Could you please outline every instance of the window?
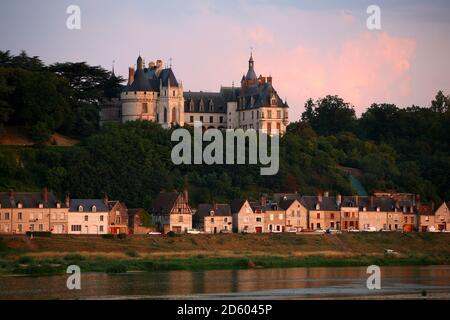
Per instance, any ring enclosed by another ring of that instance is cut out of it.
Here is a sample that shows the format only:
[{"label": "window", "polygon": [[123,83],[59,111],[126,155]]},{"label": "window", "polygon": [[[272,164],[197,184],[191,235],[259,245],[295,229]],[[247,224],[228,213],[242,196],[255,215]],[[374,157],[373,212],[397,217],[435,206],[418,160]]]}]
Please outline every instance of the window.
[{"label": "window", "polygon": [[334,222],[331,222],[330,224],[330,228],[334,229]]},{"label": "window", "polygon": [[330,216],[331,219],[334,219],[334,213],[331,213]]},{"label": "window", "polygon": [[39,224],[39,231],[41,231],[41,233],[44,229],[44,228],[43,224]]},{"label": "window", "polygon": [[71,227],[71,231],[74,232],[81,232],[81,225],[72,225]]},{"label": "window", "polygon": [[317,229],[321,229],[321,224],[319,223],[317,223]]},{"label": "window", "polygon": [[193,123],[194,121],[194,116],[190,116],[190,122]]},{"label": "window", "polygon": [[83,206],[80,205],[78,208],[78,210],[79,212],[83,212],[84,210]]},{"label": "window", "polygon": [[96,212],[97,210],[96,206],[94,206],[96,205],[92,206],[92,212]]},{"label": "window", "polygon": [[320,219],[320,213],[317,213],[317,219]]},{"label": "window", "polygon": [[171,121],[172,123],[176,123],[177,121],[177,111],[175,107],[172,109],[172,114]]},{"label": "window", "polygon": [[183,222],[184,220],[183,214],[182,216],[181,214],[178,218],[178,222]]},{"label": "window", "polygon": [[214,116],[210,116],[210,123],[213,123],[214,122],[213,117]]},{"label": "window", "polygon": [[99,226],[99,231],[102,232],[104,231],[104,226]]},{"label": "window", "polygon": [[268,112],[268,118],[271,119],[272,117],[272,112],[270,109]]},{"label": "window", "polygon": [[404,222],[407,223],[408,221],[408,219],[405,215],[404,220]]},{"label": "window", "polygon": [[116,225],[117,224],[120,224],[121,222],[121,217],[119,216],[117,216],[115,220]]},{"label": "window", "polygon": [[23,215],[22,212],[19,212],[18,215],[18,220],[22,220],[23,219]]},{"label": "window", "polygon": [[277,119],[281,119],[281,111],[277,111]]},{"label": "window", "polygon": [[23,232],[23,225],[22,224],[18,224],[18,232]]},{"label": "window", "polygon": [[220,121],[219,119],[220,123],[221,123],[225,122],[222,120],[224,120],[222,115],[221,117],[220,115],[220,119],[219,117]]},{"label": "window", "polygon": [[44,207],[42,203],[39,203],[38,207],[41,209]]},{"label": "window", "polygon": [[228,222],[228,218],[224,218],[224,222],[227,223]]},{"label": "window", "polygon": [[142,110],[143,113],[148,113],[148,103],[143,103]]},{"label": "window", "polygon": [[176,94],[176,91],[174,89],[173,91],[173,95],[175,98]]},{"label": "window", "polygon": [[35,229],[34,224],[30,224],[30,231],[34,231]]},{"label": "window", "polygon": [[59,209],[61,208],[61,203],[58,202],[56,206],[58,210]]},{"label": "window", "polygon": [[262,222],[262,218],[261,217],[257,217],[256,220],[256,222]]},{"label": "window", "polygon": [[102,214],[100,217],[100,221],[103,222],[104,221],[104,217]]},{"label": "window", "polygon": [[210,218],[210,222],[213,223],[214,223],[214,218],[212,218],[214,217]]},{"label": "window", "polygon": [[295,212],[293,209],[291,212],[291,216],[294,217],[295,217]]},{"label": "window", "polygon": [[10,218],[10,213],[9,212],[5,213],[4,217],[5,215],[5,220],[9,220]]},{"label": "window", "polygon": [[204,118],[203,116],[202,116],[200,116],[200,122],[202,122],[203,124]]},{"label": "window", "polygon": [[84,217],[84,221],[87,222],[89,219],[88,215],[85,215]]}]

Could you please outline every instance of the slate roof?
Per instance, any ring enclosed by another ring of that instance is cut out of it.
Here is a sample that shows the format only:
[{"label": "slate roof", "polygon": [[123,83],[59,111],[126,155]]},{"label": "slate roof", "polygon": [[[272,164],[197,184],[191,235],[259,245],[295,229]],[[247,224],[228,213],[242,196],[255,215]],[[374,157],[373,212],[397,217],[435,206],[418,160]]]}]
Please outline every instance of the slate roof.
[{"label": "slate roof", "polygon": [[209,204],[200,204],[196,213],[193,218],[197,221],[201,221],[204,217],[210,216],[211,211],[214,211],[214,216],[230,216],[232,215],[231,210],[231,206],[228,204],[217,204],[213,205]]},{"label": "slate roof", "polygon": [[89,213],[93,213],[92,209],[94,205],[96,208],[96,212],[109,212],[109,208],[108,207],[106,203],[105,205],[104,199],[70,199],[70,205],[69,212],[79,212],[79,206],[83,206],[83,211],[81,212]]},{"label": "slate roof", "polygon": [[284,200],[284,199],[279,202],[279,207],[284,210],[286,210],[298,199],[290,199]]},{"label": "slate roof", "polygon": [[232,201],[230,207],[231,207],[231,211],[232,213],[236,213],[239,212],[245,203],[247,201],[244,199],[236,199]]},{"label": "slate roof", "polygon": [[171,211],[174,206],[176,201],[181,194],[181,193],[176,191],[168,192],[164,192],[164,191],[159,193],[155,200],[153,201],[152,208],[153,213],[158,214],[167,214]]},{"label": "slate roof", "polygon": [[9,192],[0,192],[0,202],[1,208],[17,208],[18,203],[22,203],[23,208],[38,208],[39,204],[43,204],[45,208],[56,208],[57,203],[60,203],[62,208],[65,208],[65,203],[61,202],[53,192],[48,192],[48,200],[45,204],[44,199],[44,192],[14,192],[11,198]]},{"label": "slate roof", "polygon": [[170,80],[170,86],[175,87],[179,86],[178,82],[171,68],[162,69],[157,75],[156,71],[156,67],[150,68],[152,69],[143,68],[142,62],[142,58],[140,56],[137,61],[137,70],[135,71],[133,84],[124,87],[123,91],[125,92],[140,91],[159,92],[161,82],[164,87],[167,87]]},{"label": "slate roof", "polygon": [[418,209],[419,216],[420,215],[426,215],[430,216],[435,214],[434,206],[430,204],[421,204]]},{"label": "slate roof", "polygon": [[[185,111],[190,113],[194,112],[211,113],[222,113],[226,114],[227,110],[227,101],[221,93],[207,92],[189,92],[184,92],[185,106]],[[204,108],[202,112],[200,106],[202,101]],[[212,101],[212,109],[209,107]]]},{"label": "slate roof", "polygon": [[[338,211],[339,209],[337,205],[336,198],[337,197],[327,197],[323,196],[321,201],[320,204],[320,210],[329,211]],[[316,205],[319,201],[317,196],[302,196],[300,200],[300,201],[303,206],[309,210],[316,210]]]}]

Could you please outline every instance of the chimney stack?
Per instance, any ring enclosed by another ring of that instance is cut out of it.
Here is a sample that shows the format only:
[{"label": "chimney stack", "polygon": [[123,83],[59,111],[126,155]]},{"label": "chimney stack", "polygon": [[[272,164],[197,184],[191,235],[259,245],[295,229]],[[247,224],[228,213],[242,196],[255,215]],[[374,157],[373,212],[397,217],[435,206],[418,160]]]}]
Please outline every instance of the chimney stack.
[{"label": "chimney stack", "polygon": [[370,197],[370,207],[373,208],[374,206],[374,197],[372,194]]},{"label": "chimney stack", "polygon": [[48,189],[46,188],[44,188],[44,203],[48,203]]},{"label": "chimney stack", "polygon": [[322,192],[318,192],[317,199],[318,197],[318,202],[321,203],[323,199]]},{"label": "chimney stack", "polygon": [[421,202],[420,198],[420,194],[416,194],[416,204],[417,210],[420,210]]},{"label": "chimney stack", "polygon": [[338,207],[341,205],[342,201],[342,195],[339,193],[337,196],[337,203]]},{"label": "chimney stack", "polygon": [[188,190],[186,187],[183,192],[184,198],[187,204],[189,201],[189,197]]},{"label": "chimney stack", "polygon": [[131,85],[134,81],[135,70],[134,67],[129,67],[128,85]]},{"label": "chimney stack", "polygon": [[264,193],[261,197],[261,205],[262,209],[266,207],[267,205],[267,198],[265,194]]},{"label": "chimney stack", "polygon": [[359,197],[357,194],[355,197],[355,203],[356,207],[359,207]]},{"label": "chimney stack", "polygon": [[66,208],[69,208],[70,206],[70,199],[69,194],[66,194],[65,202]]},{"label": "chimney stack", "polygon": [[10,199],[14,198],[15,194],[13,190],[11,188],[9,194]]}]

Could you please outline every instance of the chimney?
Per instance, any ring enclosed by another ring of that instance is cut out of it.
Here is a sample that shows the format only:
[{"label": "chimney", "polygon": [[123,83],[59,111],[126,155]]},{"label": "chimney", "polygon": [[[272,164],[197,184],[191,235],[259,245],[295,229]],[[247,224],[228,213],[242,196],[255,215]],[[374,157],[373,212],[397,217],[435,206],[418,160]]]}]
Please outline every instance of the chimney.
[{"label": "chimney", "polygon": [[69,194],[66,194],[65,202],[66,208],[69,208],[70,206],[70,199]]},{"label": "chimney", "polygon": [[261,207],[264,208],[267,206],[267,198],[265,194],[264,193],[261,197]]},{"label": "chimney", "polygon": [[189,199],[188,189],[186,187],[183,192],[185,202],[188,203]]},{"label": "chimney", "polygon": [[134,81],[135,70],[134,67],[129,67],[129,74],[128,81],[128,85],[131,85]]},{"label": "chimney", "polygon": [[11,189],[9,193],[9,195],[10,199],[14,198],[15,194],[13,190]]},{"label": "chimney", "polygon": [[337,196],[337,205],[340,206],[342,202],[342,196],[343,195],[339,194]]},{"label": "chimney", "polygon": [[48,203],[48,189],[46,188],[44,188],[44,203]]},{"label": "chimney", "polygon": [[318,197],[318,202],[321,203],[323,199],[322,192],[318,192],[317,199]]},{"label": "chimney", "polygon": [[420,210],[421,203],[420,198],[420,194],[416,194],[416,204],[417,210]]},{"label": "chimney", "polygon": [[373,208],[374,206],[374,197],[372,194],[370,197],[370,207]]},{"label": "chimney", "polygon": [[356,207],[359,207],[359,197],[357,194],[355,197],[355,203]]},{"label": "chimney", "polygon": [[104,204],[107,205],[109,200],[109,198],[106,192],[104,193],[104,197],[103,201],[104,199]]}]

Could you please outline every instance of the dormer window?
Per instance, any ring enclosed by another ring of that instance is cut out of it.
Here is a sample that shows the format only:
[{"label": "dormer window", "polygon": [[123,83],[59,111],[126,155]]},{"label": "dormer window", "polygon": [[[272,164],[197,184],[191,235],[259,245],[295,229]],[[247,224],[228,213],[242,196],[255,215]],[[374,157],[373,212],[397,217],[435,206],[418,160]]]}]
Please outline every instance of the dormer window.
[{"label": "dormer window", "polygon": [[84,210],[83,206],[80,205],[78,208],[78,210],[79,212],[83,212]]},{"label": "dormer window", "polygon": [[199,109],[200,112],[204,112],[204,105],[203,98],[200,102]]},{"label": "dormer window", "polygon": [[43,204],[44,203],[39,203],[39,206],[38,204],[39,209],[42,209],[44,207]]},{"label": "dormer window", "polygon": [[214,216],[215,212],[214,214],[214,211],[210,211],[210,216]]},{"label": "dormer window", "polygon": [[193,100],[192,98],[189,104],[189,108],[190,112],[194,112],[194,109],[195,105]]},{"label": "dormer window", "polygon": [[212,100],[210,100],[209,105],[209,112],[213,112],[214,108],[214,104]]},{"label": "dormer window", "polygon": [[59,209],[61,208],[61,203],[58,202],[56,205],[56,208]]},{"label": "dormer window", "polygon": [[316,205],[316,210],[320,210],[320,205],[318,202]]},{"label": "dormer window", "polygon": [[17,208],[22,209],[23,207],[23,205],[20,201],[17,205]]},{"label": "dormer window", "polygon": [[378,212],[380,212],[380,207],[377,207],[376,210]]},{"label": "dormer window", "polygon": [[94,206],[92,206],[92,212],[97,212],[97,208],[94,204]]}]

